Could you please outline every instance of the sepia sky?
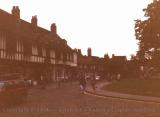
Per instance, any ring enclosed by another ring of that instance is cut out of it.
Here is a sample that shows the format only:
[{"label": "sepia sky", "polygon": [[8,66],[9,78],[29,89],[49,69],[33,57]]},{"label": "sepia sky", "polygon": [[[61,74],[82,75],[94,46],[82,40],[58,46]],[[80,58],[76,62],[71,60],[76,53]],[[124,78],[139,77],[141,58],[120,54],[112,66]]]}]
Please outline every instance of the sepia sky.
[{"label": "sepia sky", "polygon": [[125,55],[129,58],[130,54],[135,54],[138,48],[137,43],[135,39],[134,24],[135,19],[143,17],[143,13],[142,9],[146,7],[153,0],[0,0],[0,8],[10,13],[11,13],[12,6],[19,6],[21,14],[21,18],[26,21],[30,22],[32,16],[37,14],[38,20],[38,26],[42,27],[48,30],[50,30],[51,23],[56,23],[57,27],[57,33],[63,38],[67,40],[69,45],[73,48],[78,48],[82,49],[82,54],[86,54],[88,46],[92,48],[92,55],[97,56],[103,57],[106,52],[111,56],[112,54],[119,55]]}]

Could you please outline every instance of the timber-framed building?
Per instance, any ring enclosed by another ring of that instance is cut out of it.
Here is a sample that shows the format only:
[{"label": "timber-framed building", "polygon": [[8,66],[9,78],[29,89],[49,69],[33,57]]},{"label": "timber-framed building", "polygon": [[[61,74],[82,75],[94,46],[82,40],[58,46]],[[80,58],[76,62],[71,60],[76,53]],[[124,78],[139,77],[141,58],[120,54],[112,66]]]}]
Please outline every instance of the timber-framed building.
[{"label": "timber-framed building", "polygon": [[13,6],[11,13],[11,14],[5,11],[0,9],[0,75],[4,74],[13,73],[20,73],[24,76],[28,78],[36,80],[40,80],[41,77],[45,77],[48,81],[53,81],[59,78],[64,78],[69,76],[73,74],[74,70],[74,69],[77,65],[77,54],[72,48],[67,45],[67,40],[63,39],[57,34],[56,27],[55,23],[51,24],[50,31],[40,27],[37,24],[38,21],[37,16],[32,16],[31,21],[31,23],[28,22],[21,19],[20,18],[20,10],[18,6]]}]

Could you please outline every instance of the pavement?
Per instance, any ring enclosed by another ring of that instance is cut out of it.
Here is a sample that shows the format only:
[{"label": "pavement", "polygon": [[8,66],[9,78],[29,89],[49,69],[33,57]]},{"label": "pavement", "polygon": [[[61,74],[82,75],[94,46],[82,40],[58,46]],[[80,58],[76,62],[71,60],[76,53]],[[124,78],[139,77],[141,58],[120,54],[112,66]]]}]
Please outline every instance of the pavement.
[{"label": "pavement", "polygon": [[[160,104],[158,103],[143,103],[135,101],[129,101],[123,100],[116,98],[100,98],[96,96],[89,95],[81,93],[78,82],[74,82],[72,86],[70,83],[63,83],[59,88],[57,83],[53,84],[47,85],[46,89],[42,89],[38,86],[30,88],[30,94],[25,102],[8,108],[4,108],[0,113],[0,117],[53,117],[160,117]],[[104,84],[101,82],[96,85],[101,86]],[[90,86],[89,82],[88,83],[88,87],[89,85]],[[97,91],[95,92],[98,92],[98,88]]]},{"label": "pavement", "polygon": [[147,102],[156,103],[160,103],[160,98],[158,97],[144,96],[129,94],[127,94],[115,92],[104,90],[101,88],[104,87],[104,86],[109,84],[112,82],[104,81],[100,81],[100,82],[96,84],[96,88],[95,92],[89,84],[86,89],[86,94],[88,94],[101,97],[103,98],[107,97],[106,98],[108,97],[122,99],[129,100],[138,101]]},{"label": "pavement", "polygon": [[68,86],[70,86],[78,84],[77,82],[71,82],[73,83],[68,82],[64,82],[59,85],[61,86],[57,85],[59,84],[55,82],[55,83],[48,84],[44,87],[46,88],[42,88],[42,85],[38,85],[30,87],[29,90],[29,95],[34,95],[32,94],[38,93],[44,90],[44,91],[50,89],[50,90],[54,89],[58,89]]}]

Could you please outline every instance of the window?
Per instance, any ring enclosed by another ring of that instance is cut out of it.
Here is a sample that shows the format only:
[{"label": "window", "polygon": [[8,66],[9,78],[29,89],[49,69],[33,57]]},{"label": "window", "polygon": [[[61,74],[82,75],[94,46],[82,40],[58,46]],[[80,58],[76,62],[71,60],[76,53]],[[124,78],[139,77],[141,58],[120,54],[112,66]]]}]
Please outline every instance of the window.
[{"label": "window", "polygon": [[6,41],[6,49],[7,53],[13,54],[16,53],[16,42],[18,41],[13,40],[11,37],[11,36],[7,38]]},{"label": "window", "polygon": [[32,51],[32,46],[28,41],[24,41],[23,43],[24,49],[23,47],[24,53],[24,55],[29,56],[27,55],[31,55]]}]

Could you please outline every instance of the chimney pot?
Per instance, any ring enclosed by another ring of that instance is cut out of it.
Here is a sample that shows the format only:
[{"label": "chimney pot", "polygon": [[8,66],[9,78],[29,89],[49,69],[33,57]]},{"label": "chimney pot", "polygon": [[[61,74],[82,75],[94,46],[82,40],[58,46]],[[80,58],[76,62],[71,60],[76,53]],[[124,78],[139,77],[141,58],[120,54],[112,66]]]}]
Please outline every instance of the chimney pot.
[{"label": "chimney pot", "polygon": [[31,23],[33,26],[37,26],[37,20],[38,22],[37,17],[37,15],[33,16],[32,15]]},{"label": "chimney pot", "polygon": [[15,18],[20,19],[20,11],[19,6],[13,6],[12,10],[12,14]]},{"label": "chimney pot", "polygon": [[91,48],[88,48],[88,56],[92,56],[92,52]]},{"label": "chimney pot", "polygon": [[51,31],[52,33],[57,34],[56,24],[54,23],[52,24],[51,25]]}]

